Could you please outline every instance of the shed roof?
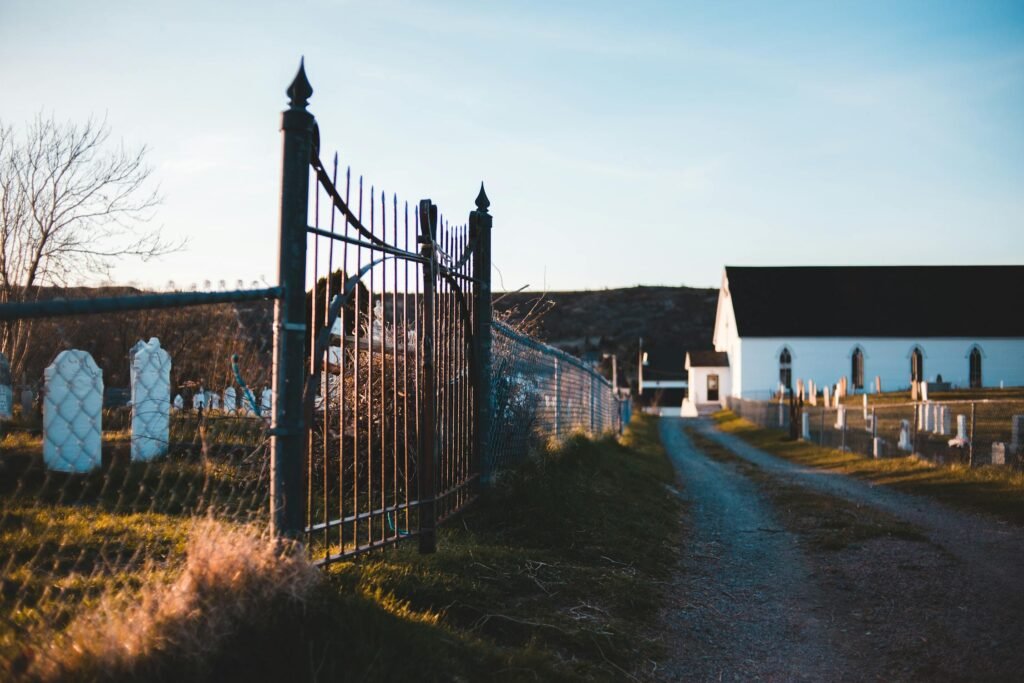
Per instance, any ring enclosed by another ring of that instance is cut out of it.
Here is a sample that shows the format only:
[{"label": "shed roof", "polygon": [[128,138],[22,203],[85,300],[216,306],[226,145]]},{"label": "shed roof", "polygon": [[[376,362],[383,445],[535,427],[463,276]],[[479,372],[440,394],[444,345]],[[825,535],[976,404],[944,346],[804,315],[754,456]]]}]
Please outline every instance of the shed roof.
[{"label": "shed roof", "polygon": [[1024,300],[1024,266],[829,266],[807,267],[726,267],[726,280],[736,319],[737,333],[742,337],[1024,337],[1024,317],[1016,311]]},{"label": "shed roof", "polygon": [[685,368],[700,367],[729,367],[728,353],[710,350],[687,351]]}]

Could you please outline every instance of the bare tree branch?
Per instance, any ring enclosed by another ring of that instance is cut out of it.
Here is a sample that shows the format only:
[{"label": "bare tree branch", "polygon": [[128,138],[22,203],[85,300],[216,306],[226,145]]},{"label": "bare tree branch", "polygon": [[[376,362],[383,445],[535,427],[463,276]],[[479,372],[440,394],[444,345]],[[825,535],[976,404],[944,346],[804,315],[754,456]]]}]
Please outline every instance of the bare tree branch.
[{"label": "bare tree branch", "polygon": [[[107,275],[115,261],[129,256],[146,260],[179,250],[184,244],[165,240],[159,228],[148,227],[161,197],[151,181],[151,169],[146,163],[147,147],[129,151],[123,144],[109,145],[110,129],[105,120],[90,119],[83,124],[63,123],[37,115],[25,128],[21,137],[15,135],[14,128],[0,120],[0,302],[26,300],[36,295],[41,287],[66,284],[76,275]],[[0,348],[9,358],[13,369],[19,366],[29,334],[15,323],[0,328]]]}]

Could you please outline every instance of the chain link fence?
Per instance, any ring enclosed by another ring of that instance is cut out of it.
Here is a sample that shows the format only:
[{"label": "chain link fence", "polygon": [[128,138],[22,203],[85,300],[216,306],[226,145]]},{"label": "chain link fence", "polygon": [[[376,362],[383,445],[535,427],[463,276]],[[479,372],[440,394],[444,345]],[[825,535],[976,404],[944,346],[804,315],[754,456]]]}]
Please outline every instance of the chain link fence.
[{"label": "chain link fence", "polygon": [[[938,464],[993,465],[1024,468],[1024,400],[937,400],[917,402],[866,401],[862,395],[847,398],[837,407],[804,404],[796,433],[806,440],[825,447],[853,452],[869,457],[895,457],[915,454]],[[729,406],[738,415],[762,427],[789,431],[790,427],[790,410],[788,402],[729,399]]]},{"label": "chain link fence", "polygon": [[[272,303],[260,300],[247,303],[207,305],[160,310],[7,320],[0,325],[26,342],[22,347],[7,345],[13,363],[0,353],[0,380],[6,380],[0,412],[0,671],[16,672],[40,664],[38,647],[71,626],[82,610],[108,595],[171,577],[184,558],[190,531],[197,520],[213,519],[207,531],[253,523],[265,529],[269,512],[268,395],[271,369]],[[132,296],[122,295],[119,300],[131,305]]]},{"label": "chain link fence", "polygon": [[620,432],[629,419],[630,401],[617,395],[610,382],[594,368],[575,357],[521,333],[504,323],[496,322],[492,326],[492,390],[494,405],[494,419],[487,456],[490,461],[484,471],[495,472],[514,464],[551,441],[560,442],[576,432],[596,436],[611,432]]}]

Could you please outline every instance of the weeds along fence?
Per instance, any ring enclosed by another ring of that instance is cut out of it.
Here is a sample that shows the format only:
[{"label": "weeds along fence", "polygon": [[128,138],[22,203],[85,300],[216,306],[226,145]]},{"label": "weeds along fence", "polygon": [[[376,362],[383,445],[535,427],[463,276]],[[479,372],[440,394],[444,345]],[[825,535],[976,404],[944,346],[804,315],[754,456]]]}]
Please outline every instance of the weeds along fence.
[{"label": "weeds along fence", "polygon": [[581,432],[593,435],[621,431],[629,416],[629,399],[620,399],[609,381],[580,359],[520,333],[504,323],[494,321],[492,348],[494,417],[487,450],[491,472],[514,464],[549,441],[559,442],[574,433]]},{"label": "weeds along fence", "polygon": [[[909,402],[865,401],[862,396],[854,396],[835,408],[808,404],[803,405],[796,432],[803,439],[825,447],[858,453],[867,457],[894,457],[915,454],[938,464],[995,465],[1024,468],[1024,400],[940,400]],[[790,407],[788,402],[730,399],[729,407],[740,416],[763,427],[788,431],[790,427]]]},{"label": "weeds along fence", "polygon": [[0,672],[22,657],[27,634],[62,629],[102,594],[170,577],[183,558],[193,524],[254,525],[275,536],[300,540],[314,563],[324,564],[415,537],[422,552],[434,552],[437,526],[475,500],[481,483],[522,457],[534,444],[581,429],[594,434],[622,427],[620,405],[607,382],[582,362],[491,320],[490,204],[482,186],[465,224],[448,221],[430,200],[402,203],[321,156],[319,124],[306,108],[312,90],[300,66],[282,120],[283,152],[278,285],[205,292],[142,292],[125,288],[38,289],[0,307]]}]

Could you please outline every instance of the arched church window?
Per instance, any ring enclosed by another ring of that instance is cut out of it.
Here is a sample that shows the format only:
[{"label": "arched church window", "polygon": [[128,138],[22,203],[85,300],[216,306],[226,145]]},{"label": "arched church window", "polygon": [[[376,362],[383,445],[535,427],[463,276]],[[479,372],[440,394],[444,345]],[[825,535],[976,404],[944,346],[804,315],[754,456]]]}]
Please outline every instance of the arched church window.
[{"label": "arched church window", "polygon": [[790,350],[784,347],[779,356],[779,381],[782,386],[788,389],[792,389],[792,358]]},{"label": "arched church window", "polygon": [[923,353],[920,347],[914,347],[911,356],[911,378],[912,382],[920,382],[924,380],[923,359]]},{"label": "arched church window", "polygon": [[862,348],[858,347],[854,349],[851,360],[851,377],[853,389],[862,389],[864,385],[864,356]]},{"label": "arched church window", "polygon": [[973,347],[969,355],[969,382],[970,388],[982,388],[982,355],[978,347]]}]

